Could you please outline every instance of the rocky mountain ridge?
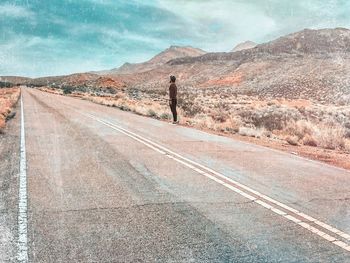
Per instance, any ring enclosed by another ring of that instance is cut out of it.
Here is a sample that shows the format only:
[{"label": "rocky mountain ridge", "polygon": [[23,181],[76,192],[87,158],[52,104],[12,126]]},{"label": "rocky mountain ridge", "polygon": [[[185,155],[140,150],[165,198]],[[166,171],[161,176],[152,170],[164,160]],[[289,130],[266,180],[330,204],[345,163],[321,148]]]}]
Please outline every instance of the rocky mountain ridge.
[{"label": "rocky mountain ridge", "polygon": [[98,89],[138,89],[142,91],[163,91],[168,84],[168,75],[177,75],[179,86],[202,89],[216,89],[220,94],[220,89],[230,90],[232,94],[250,94],[270,98],[311,99],[326,103],[350,103],[350,30],[343,28],[313,30],[307,29],[287,35],[266,43],[260,44],[253,48],[232,52],[217,52],[206,53],[201,50],[190,47],[171,47],[157,55],[147,62],[135,64],[126,64],[117,70],[113,70],[98,74],[92,73],[74,74],[67,76],[41,78],[27,81],[26,83],[37,85],[70,85],[76,87],[89,87],[89,90]]}]

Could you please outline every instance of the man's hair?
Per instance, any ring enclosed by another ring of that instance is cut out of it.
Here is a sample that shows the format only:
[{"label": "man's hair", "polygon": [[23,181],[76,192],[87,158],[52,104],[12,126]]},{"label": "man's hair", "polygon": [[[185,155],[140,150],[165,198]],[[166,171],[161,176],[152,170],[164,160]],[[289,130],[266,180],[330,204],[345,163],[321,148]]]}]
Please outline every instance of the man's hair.
[{"label": "man's hair", "polygon": [[176,77],[172,75],[171,77],[170,75],[170,82],[175,82],[176,81]]}]

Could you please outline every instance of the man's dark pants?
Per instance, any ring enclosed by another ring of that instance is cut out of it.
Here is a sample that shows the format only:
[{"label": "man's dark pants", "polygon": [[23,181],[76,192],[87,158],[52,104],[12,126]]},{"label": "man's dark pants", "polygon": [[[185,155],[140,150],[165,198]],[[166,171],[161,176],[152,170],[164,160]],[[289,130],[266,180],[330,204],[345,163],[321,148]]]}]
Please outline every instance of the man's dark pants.
[{"label": "man's dark pants", "polygon": [[177,99],[171,99],[170,103],[170,107],[173,117],[174,122],[178,121],[177,120],[177,113],[176,109],[177,103]]}]

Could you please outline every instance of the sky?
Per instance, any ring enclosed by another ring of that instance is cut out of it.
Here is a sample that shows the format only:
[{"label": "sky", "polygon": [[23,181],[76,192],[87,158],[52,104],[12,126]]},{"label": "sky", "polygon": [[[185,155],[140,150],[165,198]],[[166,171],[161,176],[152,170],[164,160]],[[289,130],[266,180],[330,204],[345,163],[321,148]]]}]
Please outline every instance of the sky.
[{"label": "sky", "polygon": [[248,40],[260,43],[270,41],[278,37],[307,28],[314,29],[340,27],[350,28],[350,0],[212,0],[59,0],[0,0],[0,76],[11,75],[35,77],[53,75],[59,75],[115,68],[126,62],[144,62],[171,45],[190,45],[210,52],[229,51],[237,44]]}]

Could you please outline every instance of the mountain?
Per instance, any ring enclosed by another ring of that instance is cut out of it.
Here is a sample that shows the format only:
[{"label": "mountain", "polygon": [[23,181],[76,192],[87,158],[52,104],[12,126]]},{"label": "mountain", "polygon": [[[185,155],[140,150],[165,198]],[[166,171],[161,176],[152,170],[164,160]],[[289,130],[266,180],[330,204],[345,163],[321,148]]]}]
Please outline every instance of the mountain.
[{"label": "mountain", "polygon": [[60,76],[44,77],[33,79],[28,80],[25,84],[35,86],[41,86],[64,87],[73,87],[80,91],[86,92],[99,91],[103,91],[111,93],[115,93],[115,91],[125,88],[125,83],[117,77],[107,76],[102,76],[97,74],[89,73],[77,73],[73,74],[64,76]]},{"label": "mountain", "polygon": [[148,63],[156,65],[164,64],[165,63],[172,59],[184,57],[196,57],[205,54],[206,52],[200,49],[191,47],[192,46],[183,46],[185,47],[177,46],[170,46],[170,47],[152,58],[152,59],[147,62]]},{"label": "mountain", "polygon": [[339,52],[341,53],[346,52],[350,52],[350,30],[345,28],[336,28],[334,29],[327,29],[315,30],[305,29],[302,31],[296,33],[290,34],[284,37],[281,37],[276,40],[259,46],[260,52],[278,53],[311,54],[323,54]]},{"label": "mountain", "polygon": [[287,35],[266,43],[258,45],[254,48],[228,53],[223,52],[207,53],[201,56],[176,58],[169,61],[164,65],[147,72],[134,74],[123,78],[127,85],[144,89],[162,89],[167,82],[168,76],[172,74],[176,75],[182,86],[189,86],[201,88],[230,88],[233,93],[239,93],[257,95],[270,98],[275,97],[281,97],[294,99],[298,98],[311,99],[326,103],[339,103],[350,102],[350,30],[343,28],[325,29],[316,30],[306,29],[299,32]]},{"label": "mountain", "polygon": [[258,44],[254,42],[250,41],[246,41],[244,42],[239,44],[234,47],[231,51],[232,52],[233,52],[249,49],[256,47]]},{"label": "mountain", "polygon": [[155,56],[148,61],[141,63],[125,63],[120,67],[112,70],[108,72],[104,71],[103,74],[129,74],[143,72],[151,70],[155,68],[164,64],[170,60],[178,58],[187,57],[194,57],[202,55],[206,53],[206,52],[200,49],[189,46],[171,46]]},{"label": "mountain", "polygon": [[14,84],[21,84],[25,83],[25,82],[30,80],[30,78],[17,76],[0,76],[0,82],[8,82]]},{"label": "mountain", "polygon": [[[220,89],[237,94],[256,95],[267,98],[276,98],[280,97],[294,99],[310,99],[325,103],[350,103],[350,30],[343,28],[313,30],[307,29],[281,37],[266,43],[260,44],[253,48],[240,50],[233,52],[218,52],[206,53],[201,50],[190,47],[177,47],[173,46],[160,53],[147,62],[135,64],[126,64],[117,69],[97,74],[88,73],[57,77],[52,77],[39,79],[42,84],[53,83],[64,85],[72,85],[76,87],[87,86],[91,89],[105,89],[110,86],[114,89],[129,88],[144,90],[163,91],[168,84],[169,75],[177,76],[179,87],[191,87],[201,89],[215,89],[220,93]],[[29,82],[38,82],[38,78]]]}]

